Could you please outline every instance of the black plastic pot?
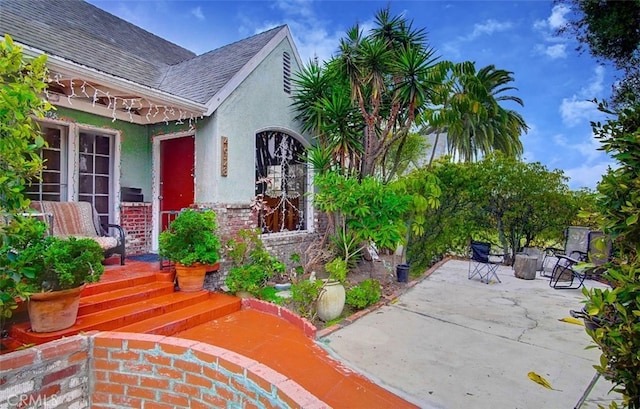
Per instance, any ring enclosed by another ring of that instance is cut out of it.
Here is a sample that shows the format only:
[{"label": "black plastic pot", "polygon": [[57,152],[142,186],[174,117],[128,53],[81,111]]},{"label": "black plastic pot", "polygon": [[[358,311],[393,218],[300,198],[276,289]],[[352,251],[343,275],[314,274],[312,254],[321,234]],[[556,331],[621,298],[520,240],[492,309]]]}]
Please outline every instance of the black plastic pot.
[{"label": "black plastic pot", "polygon": [[400,282],[408,282],[409,280],[409,264],[399,264],[396,269],[397,281]]}]

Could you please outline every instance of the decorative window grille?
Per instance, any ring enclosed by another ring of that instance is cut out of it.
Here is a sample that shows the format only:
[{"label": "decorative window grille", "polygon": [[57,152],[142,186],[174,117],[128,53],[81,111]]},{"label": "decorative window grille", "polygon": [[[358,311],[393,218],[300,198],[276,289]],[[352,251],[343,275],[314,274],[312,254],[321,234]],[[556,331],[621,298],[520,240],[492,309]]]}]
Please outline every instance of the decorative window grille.
[{"label": "decorative window grille", "polygon": [[305,158],[306,152],[302,144],[290,135],[276,131],[267,131],[256,134],[256,199],[255,204],[259,217],[259,225],[263,233],[303,230],[305,226],[304,210],[306,206],[306,169]]},{"label": "decorative window grille", "polygon": [[290,94],[291,92],[291,58],[288,52],[283,52],[283,89],[285,93]]}]

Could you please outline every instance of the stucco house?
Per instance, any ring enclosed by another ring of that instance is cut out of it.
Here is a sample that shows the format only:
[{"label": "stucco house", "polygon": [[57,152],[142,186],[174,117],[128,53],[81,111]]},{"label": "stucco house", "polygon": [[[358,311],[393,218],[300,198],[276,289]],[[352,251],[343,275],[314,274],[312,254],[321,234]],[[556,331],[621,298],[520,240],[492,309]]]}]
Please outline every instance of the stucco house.
[{"label": "stucco house", "polygon": [[127,234],[127,254],[157,252],[159,233],[178,209],[190,206],[208,207],[217,211],[222,235],[227,237],[243,227],[260,227],[268,244],[289,247],[284,253],[302,252],[313,235],[315,222],[307,193],[311,174],[302,157],[311,140],[301,132],[291,106],[292,78],[301,67],[301,61],[287,26],[281,26],[200,55],[165,40],[81,0],[50,1],[0,0],[0,29],[22,47],[27,55],[48,54],[50,84],[46,97],[57,109],[40,125],[50,145],[41,152],[48,162],[41,181],[28,188],[30,197],[35,200],[88,201],[93,203],[103,221],[122,225]]}]

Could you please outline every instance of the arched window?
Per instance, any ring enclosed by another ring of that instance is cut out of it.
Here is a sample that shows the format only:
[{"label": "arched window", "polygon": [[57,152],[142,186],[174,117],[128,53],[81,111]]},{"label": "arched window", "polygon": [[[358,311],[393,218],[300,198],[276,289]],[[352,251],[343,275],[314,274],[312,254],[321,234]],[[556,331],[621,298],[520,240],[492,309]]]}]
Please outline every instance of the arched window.
[{"label": "arched window", "polygon": [[302,144],[290,135],[277,131],[266,131],[256,134],[256,206],[259,211],[259,225],[264,233],[304,230],[305,226],[304,210],[306,205],[306,167],[305,158],[306,152]]}]

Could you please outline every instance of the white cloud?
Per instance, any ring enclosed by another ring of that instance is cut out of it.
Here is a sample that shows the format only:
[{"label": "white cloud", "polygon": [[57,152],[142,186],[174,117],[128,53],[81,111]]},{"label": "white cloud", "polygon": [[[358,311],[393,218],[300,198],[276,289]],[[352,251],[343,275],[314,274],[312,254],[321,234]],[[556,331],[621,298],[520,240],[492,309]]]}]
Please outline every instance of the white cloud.
[{"label": "white cloud", "polygon": [[204,21],[205,19],[205,17],[200,6],[198,6],[190,11],[192,15],[196,17],[199,21]]},{"label": "white cloud", "polygon": [[576,190],[583,187],[587,187],[591,189],[595,189],[598,183],[599,183],[609,167],[614,167],[614,162],[603,161],[593,164],[584,164],[577,167],[566,169],[564,171],[565,175],[570,178],[569,184],[570,188]]},{"label": "white cloud", "polygon": [[496,32],[501,32],[509,30],[513,26],[511,22],[500,22],[492,19],[488,19],[485,23],[479,24],[475,24],[472,33],[467,36],[464,40],[470,41],[483,35],[491,35]]},{"label": "white cloud", "polygon": [[557,29],[561,27],[567,23],[565,16],[570,10],[568,6],[562,5],[557,5],[553,7],[552,12],[550,16],[547,20],[548,26],[552,29]]},{"label": "white cloud", "polygon": [[552,59],[565,58],[567,57],[566,50],[566,45],[564,44],[557,44],[553,45],[544,47],[543,52],[546,55]]},{"label": "white cloud", "polygon": [[574,95],[570,98],[563,98],[559,109],[561,114],[563,123],[568,126],[575,126],[591,119],[593,119],[594,115],[598,112],[596,104],[589,100],[580,98]]},{"label": "white cloud", "polygon": [[599,116],[599,112],[596,105],[592,100],[601,96],[601,94],[604,88],[603,84],[605,71],[604,67],[600,66],[596,66],[594,70],[594,74],[590,79],[587,85],[581,89],[578,93],[568,98],[563,98],[559,108],[562,118],[564,124],[570,126],[574,126],[579,124],[585,120],[592,120]]}]

